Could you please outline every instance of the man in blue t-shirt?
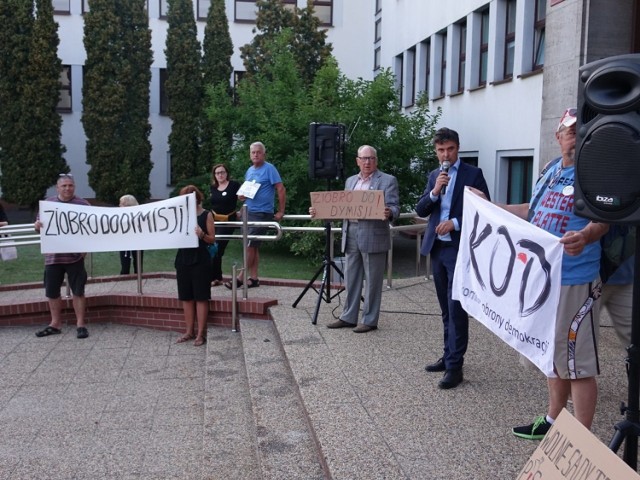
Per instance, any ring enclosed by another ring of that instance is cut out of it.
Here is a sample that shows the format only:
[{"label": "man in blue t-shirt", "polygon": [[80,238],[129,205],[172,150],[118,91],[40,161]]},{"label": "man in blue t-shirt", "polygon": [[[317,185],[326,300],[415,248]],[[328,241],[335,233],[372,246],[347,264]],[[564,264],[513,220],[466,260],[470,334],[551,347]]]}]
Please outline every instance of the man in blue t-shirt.
[{"label": "man in blue t-shirt", "polygon": [[[256,183],[260,185],[253,199],[238,194],[238,199],[246,203],[248,215],[247,221],[265,222],[273,220],[280,221],[284,215],[286,200],[286,191],[279,173],[273,164],[265,161],[266,151],[264,144],[260,142],[253,142],[250,147],[250,155],[252,166],[248,168],[245,174],[245,181]],[[259,286],[258,269],[260,240],[249,240],[247,251],[248,288],[254,288]],[[267,227],[251,227],[248,235],[262,235],[267,231]],[[241,286],[243,282],[244,272],[241,271],[236,280],[237,286]],[[277,193],[279,210],[275,211],[275,193]],[[232,283],[228,282],[224,285],[231,290]]]},{"label": "man in blue t-shirt", "polygon": [[556,130],[556,138],[562,155],[548,164],[535,185],[530,203],[500,206],[519,217],[558,237],[563,249],[560,298],[556,313],[554,356],[554,371],[556,376],[547,378],[549,397],[548,414],[538,416],[532,424],[513,428],[512,433],[521,438],[536,440],[543,438],[571,396],[573,403],[574,416],[587,428],[591,428],[596,406],[597,394],[596,377],[599,373],[597,346],[600,302],[596,301],[600,296],[602,288],[599,273],[601,248],[599,240],[608,230],[610,226],[576,216],[573,208],[574,194],[576,132],[576,108],[569,108],[564,113]]}]

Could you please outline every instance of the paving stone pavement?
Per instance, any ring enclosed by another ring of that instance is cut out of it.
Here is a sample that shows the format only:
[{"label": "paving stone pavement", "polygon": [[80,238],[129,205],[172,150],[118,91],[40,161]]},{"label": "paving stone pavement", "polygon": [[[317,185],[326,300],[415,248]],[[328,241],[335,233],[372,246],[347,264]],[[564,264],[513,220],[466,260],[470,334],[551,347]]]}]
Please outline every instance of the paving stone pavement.
[{"label": "paving stone pavement", "polygon": [[[432,282],[420,277],[394,279],[393,288],[384,288],[379,330],[357,335],[347,329],[331,330],[325,327],[341,310],[344,293],[330,303],[322,302],[316,326],[311,321],[318,294],[311,289],[293,309],[300,288],[270,286],[267,279],[248,295],[277,298],[280,303],[272,309],[273,323],[242,319],[240,333],[211,326],[206,348],[174,343],[179,334],[112,324],[89,324],[90,338],[78,341],[73,326],[66,326],[62,335],[36,339],[33,327],[0,327],[0,479],[228,479],[506,479],[514,479],[538,443],[515,438],[509,428],[528,422],[547,408],[545,378],[537,371],[522,367],[517,354],[476,321],[471,321],[471,337],[462,386],[448,392],[437,389],[438,374],[426,374],[423,365],[436,359],[441,351],[441,323]],[[601,328],[601,360],[600,393],[593,433],[606,444],[613,434],[613,425],[622,420],[618,405],[628,397],[623,351],[611,327]],[[175,279],[146,279],[144,292],[174,292]],[[130,282],[89,285],[87,293],[131,290]],[[25,292],[0,292],[0,302],[9,302]],[[230,291],[217,286],[214,295],[230,295]]]}]

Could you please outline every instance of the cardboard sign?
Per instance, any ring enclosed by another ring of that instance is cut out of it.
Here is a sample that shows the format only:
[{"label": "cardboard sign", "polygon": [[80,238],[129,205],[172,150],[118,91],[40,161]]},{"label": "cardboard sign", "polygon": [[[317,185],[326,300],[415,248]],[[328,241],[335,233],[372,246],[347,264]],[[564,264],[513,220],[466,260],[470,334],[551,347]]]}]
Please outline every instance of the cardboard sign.
[{"label": "cardboard sign", "polygon": [[315,208],[316,214],[314,218],[319,219],[349,219],[358,220],[362,219],[383,220],[386,218],[384,212],[385,208],[384,193],[382,190],[344,190],[338,191],[310,192],[311,206]]},{"label": "cardboard sign", "polygon": [[574,418],[567,410],[563,409],[550,430],[540,442],[538,447],[522,469],[516,480],[567,480],[571,479],[600,480],[639,480],[640,476],[634,471],[620,458],[602,443],[587,429]]}]

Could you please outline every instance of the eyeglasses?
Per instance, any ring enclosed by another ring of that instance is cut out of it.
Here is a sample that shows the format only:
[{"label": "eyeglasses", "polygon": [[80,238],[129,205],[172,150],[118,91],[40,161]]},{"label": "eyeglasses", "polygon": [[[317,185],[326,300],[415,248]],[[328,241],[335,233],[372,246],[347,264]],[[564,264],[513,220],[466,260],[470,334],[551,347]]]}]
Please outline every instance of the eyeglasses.
[{"label": "eyeglasses", "polygon": [[73,174],[69,173],[60,173],[59,176],[61,178],[73,178]]},{"label": "eyeglasses", "polygon": [[369,156],[365,156],[367,157],[358,157],[358,159],[365,163],[368,162],[373,162],[377,160],[377,157]]},{"label": "eyeglasses", "polygon": [[213,173],[216,175],[226,174],[227,172],[223,170],[221,171],[217,171]]}]

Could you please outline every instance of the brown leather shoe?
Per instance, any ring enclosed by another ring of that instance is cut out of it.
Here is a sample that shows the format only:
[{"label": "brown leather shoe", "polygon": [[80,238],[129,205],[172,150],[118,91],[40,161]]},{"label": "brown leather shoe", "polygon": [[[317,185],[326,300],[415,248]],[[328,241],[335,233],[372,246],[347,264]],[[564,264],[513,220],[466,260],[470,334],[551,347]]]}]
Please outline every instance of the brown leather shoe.
[{"label": "brown leather shoe", "polygon": [[338,320],[334,322],[327,325],[327,328],[333,329],[344,328],[353,328],[355,325],[351,323],[346,322],[342,320]]},{"label": "brown leather shoe", "polygon": [[377,326],[373,326],[364,324],[360,324],[355,328],[353,330],[354,333],[365,333],[377,329]]}]

